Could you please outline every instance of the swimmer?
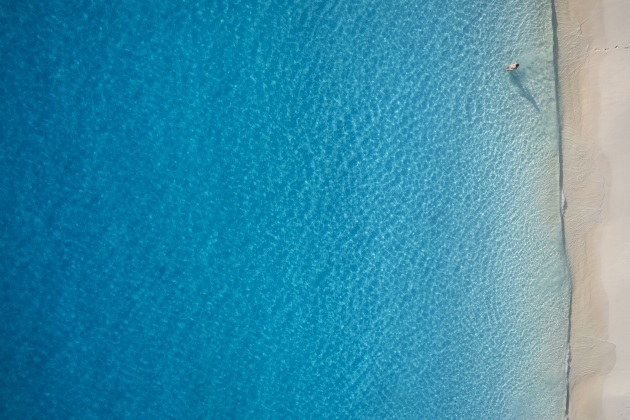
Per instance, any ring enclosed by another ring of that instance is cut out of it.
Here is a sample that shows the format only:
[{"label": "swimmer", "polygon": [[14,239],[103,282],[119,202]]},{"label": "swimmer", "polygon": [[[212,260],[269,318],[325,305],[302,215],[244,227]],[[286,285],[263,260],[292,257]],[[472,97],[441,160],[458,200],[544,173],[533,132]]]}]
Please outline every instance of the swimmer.
[{"label": "swimmer", "polygon": [[508,71],[512,71],[516,70],[519,66],[518,62],[515,62],[511,64],[505,69]]}]

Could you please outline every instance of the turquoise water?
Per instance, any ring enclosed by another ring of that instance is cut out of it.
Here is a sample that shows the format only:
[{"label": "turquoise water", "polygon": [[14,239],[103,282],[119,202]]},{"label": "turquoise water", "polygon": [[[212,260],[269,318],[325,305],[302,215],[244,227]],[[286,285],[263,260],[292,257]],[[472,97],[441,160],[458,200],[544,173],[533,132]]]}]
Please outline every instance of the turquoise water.
[{"label": "turquoise water", "polygon": [[[6,418],[153,418],[560,419],[564,411],[564,362],[569,283],[564,261],[559,210],[558,140],[550,1],[536,0],[498,2],[479,0],[281,2],[267,1],[165,1],[154,4],[130,0],[107,2],[3,2],[0,11],[0,65],[2,254],[0,416]],[[516,73],[502,71],[515,58],[522,64]]]}]

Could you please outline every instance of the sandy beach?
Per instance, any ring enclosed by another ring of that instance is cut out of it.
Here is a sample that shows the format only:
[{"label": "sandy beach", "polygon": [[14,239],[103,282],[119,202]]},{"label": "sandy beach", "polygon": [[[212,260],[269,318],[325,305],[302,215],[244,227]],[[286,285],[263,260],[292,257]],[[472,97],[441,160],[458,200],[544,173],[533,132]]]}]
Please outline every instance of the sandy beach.
[{"label": "sandy beach", "polygon": [[556,4],[558,47],[558,63],[562,142],[563,184],[567,204],[565,216],[565,240],[572,274],[571,357],[569,377],[569,419],[630,419],[630,0],[558,0]]}]

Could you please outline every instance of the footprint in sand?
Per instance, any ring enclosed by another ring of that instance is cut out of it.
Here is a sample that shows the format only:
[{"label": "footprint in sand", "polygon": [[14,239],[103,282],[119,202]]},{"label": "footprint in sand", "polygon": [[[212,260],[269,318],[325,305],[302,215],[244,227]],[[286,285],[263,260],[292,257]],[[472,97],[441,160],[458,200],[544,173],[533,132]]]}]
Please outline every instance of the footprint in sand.
[{"label": "footprint in sand", "polygon": [[[603,50],[601,51],[607,52],[612,48],[603,48]],[[613,49],[618,49],[621,47],[617,45],[613,47],[615,48]],[[626,46],[625,48],[624,46],[624,50],[629,50],[630,48],[630,47]],[[600,48],[595,48],[594,51],[599,52],[600,50]]]}]

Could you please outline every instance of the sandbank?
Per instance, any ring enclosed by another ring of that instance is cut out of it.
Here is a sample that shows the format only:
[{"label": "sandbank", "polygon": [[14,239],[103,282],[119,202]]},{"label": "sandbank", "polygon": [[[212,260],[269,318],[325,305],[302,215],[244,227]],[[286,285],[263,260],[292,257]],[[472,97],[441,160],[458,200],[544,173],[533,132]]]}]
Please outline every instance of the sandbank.
[{"label": "sandbank", "polygon": [[557,27],[557,49],[562,148],[562,182],[566,200],[566,209],[564,217],[565,242],[572,278],[572,289],[568,415],[568,419],[630,419],[630,0],[555,0]]}]

